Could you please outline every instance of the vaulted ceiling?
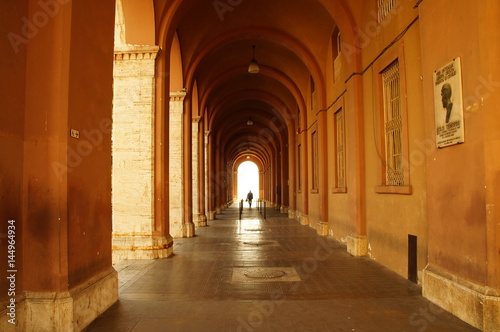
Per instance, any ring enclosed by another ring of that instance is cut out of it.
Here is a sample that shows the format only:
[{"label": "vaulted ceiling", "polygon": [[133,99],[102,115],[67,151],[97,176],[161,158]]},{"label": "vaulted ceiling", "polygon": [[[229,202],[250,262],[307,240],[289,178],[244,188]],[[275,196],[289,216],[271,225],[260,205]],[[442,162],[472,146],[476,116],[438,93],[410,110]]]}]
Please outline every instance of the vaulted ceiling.
[{"label": "vaulted ceiling", "polygon": [[[298,121],[299,112],[305,112],[312,80],[316,86],[324,87],[324,77],[332,35],[336,25],[329,13],[318,0],[272,0],[218,0],[214,1],[196,0],[182,0],[174,11],[170,10],[174,5],[166,1],[156,1],[157,29],[162,29],[161,23],[170,14],[170,26],[174,25],[180,46],[183,70],[183,83],[189,89],[193,89],[195,82],[198,90],[199,104],[206,128],[214,134],[221,149],[232,162],[243,154],[250,154],[267,163],[273,154],[282,150],[287,142],[289,131],[294,131]],[[252,45],[255,45],[255,58],[259,64],[260,72],[252,75],[247,71],[252,55]],[[247,120],[252,117],[254,126],[247,126]],[[161,30],[157,35],[162,36]]]}]

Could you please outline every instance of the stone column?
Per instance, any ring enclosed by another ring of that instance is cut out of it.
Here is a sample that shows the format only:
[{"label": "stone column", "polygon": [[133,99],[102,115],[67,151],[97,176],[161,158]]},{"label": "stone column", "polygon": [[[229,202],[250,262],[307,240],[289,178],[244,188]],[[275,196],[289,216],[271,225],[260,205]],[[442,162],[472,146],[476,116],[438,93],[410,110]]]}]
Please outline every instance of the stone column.
[{"label": "stone column", "polygon": [[296,165],[297,160],[296,149],[295,134],[293,131],[289,131],[288,134],[288,159],[287,157],[289,168],[288,176],[289,182],[289,202],[288,217],[292,219],[297,219],[297,213],[296,208],[297,210],[296,200],[297,188]]},{"label": "stone column", "polygon": [[186,96],[186,92],[181,91],[170,93],[169,111],[170,118],[169,119],[169,206],[170,234],[175,238],[190,237],[194,236],[194,224],[191,222],[184,222],[185,216],[184,211],[185,199],[184,195],[185,191],[184,164],[184,133],[183,129],[184,109],[184,100]]},{"label": "stone column", "polygon": [[210,131],[205,131],[205,152],[206,159],[205,163],[206,185],[206,189],[205,193],[206,201],[207,219],[211,221],[216,218],[215,209],[215,202],[214,185],[215,177],[213,163],[213,155],[212,140],[212,136]]},{"label": "stone column", "polygon": [[192,120],[192,208],[193,220],[197,225],[199,222],[199,173],[198,160],[199,156],[198,147],[198,141],[199,125],[200,117],[193,117]]},{"label": "stone column", "polygon": [[206,226],[206,216],[204,216],[204,210],[202,214],[202,211],[200,201],[200,197],[202,196],[200,191],[202,187],[200,180],[200,159],[202,155],[201,151],[200,142],[200,126],[199,124],[201,117],[197,116],[192,118],[192,187],[192,206],[193,220],[197,226]]},{"label": "stone column", "polygon": [[198,226],[203,227],[208,226],[207,221],[208,219],[206,213],[206,162],[205,164],[206,153],[205,136],[203,130],[203,122],[199,126],[198,142],[199,152],[198,166],[199,172],[199,209],[200,213],[199,222]]},{"label": "stone column", "polygon": [[159,46],[131,46],[115,49],[114,74],[113,133],[112,153],[113,157],[112,176],[113,236],[113,262],[128,259],[153,259],[166,257],[170,255],[172,251],[171,245],[164,236],[159,236],[155,229],[154,214],[154,187],[155,173],[154,164],[155,82],[154,78],[155,70],[155,60]]}]

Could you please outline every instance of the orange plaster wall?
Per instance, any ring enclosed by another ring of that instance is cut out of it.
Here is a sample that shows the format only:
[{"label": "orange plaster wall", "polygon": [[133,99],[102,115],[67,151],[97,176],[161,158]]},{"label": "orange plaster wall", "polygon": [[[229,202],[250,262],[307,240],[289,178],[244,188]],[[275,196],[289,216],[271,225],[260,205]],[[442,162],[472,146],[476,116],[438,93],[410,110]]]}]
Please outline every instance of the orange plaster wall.
[{"label": "orange plaster wall", "polygon": [[[387,51],[383,51],[410,23],[417,13],[412,4],[397,2],[394,10],[389,15],[383,25],[378,24],[376,14],[376,2],[351,1],[347,3],[353,12],[357,31],[361,34],[360,49],[363,69],[367,69],[362,76],[363,102],[363,110],[353,104],[357,97],[352,89],[355,85],[343,84],[344,80],[352,73],[351,63],[354,50],[353,45],[343,43],[341,79],[332,86],[330,78],[333,74],[333,66],[329,65],[328,92],[332,99],[347,89],[343,99],[343,106],[345,121],[347,193],[334,193],[329,190],[329,209],[330,229],[337,240],[344,241],[346,236],[359,233],[356,224],[356,218],[366,218],[366,233],[369,245],[369,256],[405,277],[407,272],[407,234],[418,235],[418,269],[422,270],[427,262],[427,243],[425,161],[427,151],[422,151],[419,144],[425,137],[422,109],[422,92],[419,33],[418,23],[414,25],[397,44]],[[391,56],[397,57],[400,47],[404,49],[406,78],[406,90],[405,101],[408,106],[408,121],[409,125],[408,150],[414,164],[409,178],[415,192],[411,195],[376,194],[375,187],[381,184],[380,161],[376,146],[380,141],[379,133],[374,133],[374,114],[378,97],[374,89],[375,79],[380,62]],[[356,112],[362,112],[364,140],[361,144],[365,150],[365,167],[356,176],[358,166],[356,155],[357,125],[355,121]],[[329,142],[334,142],[334,112],[340,107],[336,106],[328,112]],[[356,208],[357,213],[363,214],[358,216],[351,210],[354,202],[362,199],[363,191],[366,196],[366,202]],[[335,171],[333,166],[329,168],[329,187],[333,187]],[[333,146],[329,151],[329,165],[335,164],[335,152]],[[358,208],[366,208],[365,212],[358,212]],[[357,188],[359,180],[361,185]]]},{"label": "orange plaster wall", "polygon": [[[427,261],[427,232],[425,164],[425,160],[431,156],[427,154],[427,150],[422,148],[425,144],[424,118],[422,114],[422,89],[420,55],[419,30],[417,24],[410,29],[403,38],[378,59],[364,76],[365,111],[366,181],[367,209],[367,232],[369,247],[369,255],[379,262],[406,277],[408,267],[407,256],[408,235],[417,236],[417,267],[420,272],[425,268]],[[409,183],[413,192],[409,195],[377,193],[375,188],[382,184],[382,166],[385,158],[380,150],[384,135],[380,127],[380,122],[379,93],[376,87],[379,83],[379,72],[397,57],[399,59],[401,75],[405,80],[401,82],[402,104],[406,105],[407,123],[402,124],[407,128],[407,146],[408,154],[403,156],[409,171]]]},{"label": "orange plaster wall", "polygon": [[156,45],[155,38],[155,20],[153,4],[153,0],[121,0],[123,5],[123,10],[126,27],[125,35],[126,33],[126,43],[134,45]]},{"label": "orange plaster wall", "polygon": [[[71,287],[77,285],[93,275],[111,266],[111,123],[114,29],[114,1],[93,1],[91,6],[85,2],[74,2],[73,7],[74,16],[72,21],[70,70],[71,80],[69,85],[68,116],[68,130],[71,128],[79,130],[81,135],[79,139],[70,138],[68,142],[68,153],[75,152],[81,159],[71,170],[68,176],[69,283]],[[93,17],[96,21],[92,24],[87,23],[85,17]],[[87,147],[92,149],[87,151]]]},{"label": "orange plaster wall", "polygon": [[[23,215],[22,206],[22,179],[23,159],[24,105],[26,58],[26,48],[24,43],[20,44],[10,42],[8,37],[11,33],[22,38],[22,17],[27,14],[27,1],[6,2],[1,4],[0,17],[0,50],[0,70],[2,77],[0,84],[0,100],[2,100],[0,111],[0,167],[0,283],[0,289],[5,290],[10,289],[6,276],[8,255],[7,220],[16,220],[16,267],[18,271],[16,283],[16,293],[21,293],[23,289],[22,284],[22,226]],[[0,296],[0,301],[7,298],[7,292],[1,291]]]},{"label": "orange plaster wall", "polygon": [[[486,265],[486,193],[483,121],[484,112],[490,112],[485,108],[481,108],[474,112],[464,111],[465,143],[431,151],[434,157],[427,160],[428,185],[429,255],[429,265],[444,270],[476,283],[485,284],[487,280]],[[480,11],[485,10],[475,2],[460,0],[450,6],[449,2],[442,0],[423,2],[420,7],[422,51],[423,57],[424,93],[424,108],[426,119],[426,133],[431,138],[434,134],[434,97],[432,72],[449,62],[456,57],[462,57],[462,82],[464,99],[476,95],[476,89],[480,84],[480,78],[489,76],[490,71],[479,62],[482,54],[487,53],[490,45],[481,45],[479,41],[483,31],[478,20]],[[498,66],[497,61],[489,65]],[[439,47],[439,52],[434,51]]]},{"label": "orange plaster wall", "polygon": [[[111,266],[111,153],[109,132],[103,135],[101,144],[81,144],[85,141],[92,142],[84,133],[98,128],[102,120],[111,118],[114,14],[114,2],[93,1],[92,4],[81,2],[71,2],[61,5],[57,14],[53,15],[30,41],[28,47],[26,71],[19,74],[26,77],[24,140],[24,163],[23,186],[25,201],[25,232],[23,237],[25,289],[31,291],[63,291],[79,284]],[[39,12],[38,1],[31,1],[29,17]],[[80,131],[80,139],[69,138],[70,127]],[[97,18],[93,24],[88,24],[88,17]]]}]

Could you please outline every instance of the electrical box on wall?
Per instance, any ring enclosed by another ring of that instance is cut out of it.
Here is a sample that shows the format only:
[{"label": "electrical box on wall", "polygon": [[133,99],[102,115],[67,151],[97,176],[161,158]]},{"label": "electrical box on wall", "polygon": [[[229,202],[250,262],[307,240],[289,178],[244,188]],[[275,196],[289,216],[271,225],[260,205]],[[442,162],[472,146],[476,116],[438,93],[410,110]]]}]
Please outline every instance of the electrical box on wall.
[{"label": "electrical box on wall", "polygon": [[79,136],[79,131],[74,129],[70,129],[70,136],[74,138],[77,138],[78,140]]}]

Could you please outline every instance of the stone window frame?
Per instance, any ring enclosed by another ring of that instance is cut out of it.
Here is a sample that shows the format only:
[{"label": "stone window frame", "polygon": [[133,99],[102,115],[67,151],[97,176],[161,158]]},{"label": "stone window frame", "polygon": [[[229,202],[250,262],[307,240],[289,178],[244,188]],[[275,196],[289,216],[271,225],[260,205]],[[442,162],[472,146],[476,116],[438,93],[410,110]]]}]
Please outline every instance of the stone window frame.
[{"label": "stone window frame", "polygon": [[[346,151],[347,143],[346,145],[345,124],[345,111],[343,105],[338,107],[336,112],[334,112],[333,117],[334,134],[333,140],[334,144],[334,186],[332,189],[332,193],[347,193],[346,159]],[[341,145],[339,142],[339,137],[341,140]],[[343,174],[343,177],[342,177],[338,174]]]},{"label": "stone window frame", "polygon": [[302,165],[301,165],[303,158],[302,154],[303,154],[302,148],[302,144],[300,141],[297,146],[297,189],[300,194],[302,191],[302,173],[301,175],[302,169]]},{"label": "stone window frame", "polygon": [[[374,102],[375,106],[374,115],[374,123],[375,137],[378,138],[376,143],[378,155],[381,160],[378,164],[378,180],[379,184],[375,188],[375,192],[381,194],[395,194],[412,195],[412,187],[410,183],[410,172],[408,163],[409,157],[408,122],[408,114],[406,93],[407,89],[404,52],[404,46],[402,42],[401,44],[390,49],[383,55],[380,58],[374,66],[375,73],[374,78],[374,89],[375,97]],[[399,65],[399,75],[401,118],[401,132],[400,134],[403,181],[400,185],[387,184],[386,150],[385,119],[384,93],[383,82],[383,72],[392,64],[397,61]]]},{"label": "stone window frame", "polygon": [[319,192],[319,143],[318,130],[316,126],[311,133],[311,193],[315,194]]},{"label": "stone window frame", "polygon": [[379,23],[380,25],[389,14],[396,4],[396,0],[377,0],[378,24]]}]

